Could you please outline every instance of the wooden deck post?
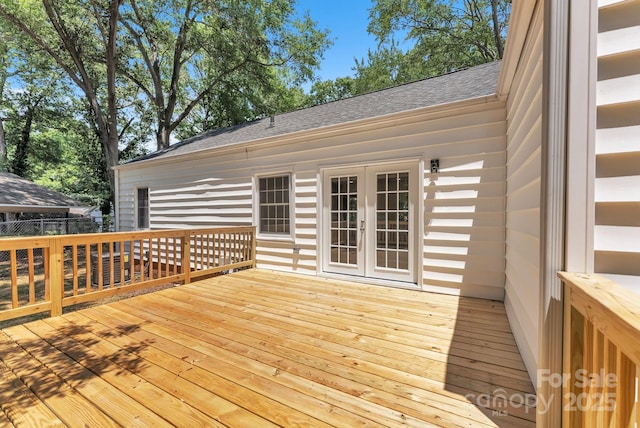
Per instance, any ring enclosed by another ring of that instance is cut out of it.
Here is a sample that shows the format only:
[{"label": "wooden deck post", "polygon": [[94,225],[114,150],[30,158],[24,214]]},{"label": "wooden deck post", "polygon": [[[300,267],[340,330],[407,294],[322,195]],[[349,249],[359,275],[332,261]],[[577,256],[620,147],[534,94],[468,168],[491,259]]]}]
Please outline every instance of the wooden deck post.
[{"label": "wooden deck post", "polygon": [[191,250],[190,239],[191,235],[190,231],[185,231],[182,237],[181,254],[181,269],[184,276],[184,284],[187,284],[191,282],[191,267],[190,263],[191,257]]},{"label": "wooden deck post", "polygon": [[256,230],[257,230],[256,226],[253,226],[251,232],[251,248],[252,266],[255,270],[257,263],[257,258],[256,251],[257,245]]},{"label": "wooden deck post", "polygon": [[50,316],[58,316],[62,314],[62,301],[64,294],[64,279],[63,275],[64,271],[63,262],[64,262],[63,253],[63,247],[59,238],[51,238],[49,241],[49,266],[50,288],[50,299],[51,303]]}]

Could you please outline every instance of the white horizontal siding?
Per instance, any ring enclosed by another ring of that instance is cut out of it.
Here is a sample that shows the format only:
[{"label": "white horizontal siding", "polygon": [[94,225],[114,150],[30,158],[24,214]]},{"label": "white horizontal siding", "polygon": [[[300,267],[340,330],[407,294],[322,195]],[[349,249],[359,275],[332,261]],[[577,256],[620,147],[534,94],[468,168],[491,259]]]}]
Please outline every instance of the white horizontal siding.
[{"label": "white horizontal siding", "polygon": [[505,308],[520,351],[531,378],[535,381],[538,357],[538,338],[539,322],[538,303],[540,299],[540,207],[542,127],[542,78],[543,16],[542,5],[538,2],[509,94],[507,106],[507,145],[506,229]]},{"label": "white horizontal siding", "polygon": [[640,253],[640,227],[610,226],[600,225],[596,225],[594,232],[594,247],[596,251],[610,251],[629,252]]},{"label": "white horizontal siding", "polygon": [[597,93],[596,97],[598,106],[603,106],[611,104],[618,104],[640,100],[640,74],[638,75],[631,75],[599,81],[597,84]]},{"label": "white horizontal siding", "polygon": [[[423,270],[423,289],[473,295],[501,300],[504,296],[504,210],[506,142],[504,136],[506,129],[503,116],[499,135],[486,139],[466,142],[464,146],[459,143],[452,143],[447,147],[439,147],[425,158],[439,158],[440,170],[434,175],[427,169],[424,176],[425,212],[425,222]],[[486,136],[497,125],[488,123],[481,135]]]},{"label": "white horizontal siding", "polygon": [[[597,41],[598,56],[604,56],[620,54],[626,52],[640,49],[640,25],[636,26],[628,27],[599,33]],[[621,2],[621,7],[624,7],[623,2]]]},{"label": "white horizontal siding", "polygon": [[636,125],[634,126],[626,126],[610,128],[604,128],[596,130],[596,155],[633,152],[640,152],[640,125]]},{"label": "white horizontal siding", "polygon": [[292,238],[283,240],[257,239],[257,266],[279,270],[316,274],[322,255],[318,245],[321,205],[317,199],[321,192],[318,176],[323,168],[412,159],[427,162],[433,158],[440,158],[441,171],[437,174],[426,173],[423,178],[424,224],[422,247],[424,269],[420,275],[423,288],[480,297],[502,298],[504,283],[505,134],[506,130],[504,102],[495,102],[463,108],[446,114],[434,113],[425,120],[408,120],[388,126],[374,126],[354,132],[286,144],[275,144],[211,156],[205,153],[157,166],[143,163],[120,170],[120,229],[133,228],[133,197],[136,187],[150,187],[151,227],[196,227],[254,223],[252,179],[255,175],[288,172],[292,174],[294,212]]},{"label": "white horizontal siding", "polygon": [[597,50],[599,71],[598,76],[596,101],[597,107],[595,203],[594,250],[594,268],[597,273],[604,274],[632,289],[640,292],[640,1],[624,1],[600,3],[598,22],[599,28]]}]

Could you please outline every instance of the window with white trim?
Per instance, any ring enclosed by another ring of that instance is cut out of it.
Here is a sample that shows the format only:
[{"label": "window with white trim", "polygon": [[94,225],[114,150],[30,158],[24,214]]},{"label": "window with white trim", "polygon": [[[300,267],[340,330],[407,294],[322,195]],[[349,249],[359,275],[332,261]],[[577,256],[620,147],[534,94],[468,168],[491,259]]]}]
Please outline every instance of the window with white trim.
[{"label": "window with white trim", "polygon": [[148,188],[137,188],[136,211],[137,229],[149,229],[149,192]]},{"label": "window with white trim", "polygon": [[280,235],[287,236],[291,234],[290,213],[290,174],[283,175],[259,177],[258,182],[259,201],[258,202],[258,231],[262,234]]}]

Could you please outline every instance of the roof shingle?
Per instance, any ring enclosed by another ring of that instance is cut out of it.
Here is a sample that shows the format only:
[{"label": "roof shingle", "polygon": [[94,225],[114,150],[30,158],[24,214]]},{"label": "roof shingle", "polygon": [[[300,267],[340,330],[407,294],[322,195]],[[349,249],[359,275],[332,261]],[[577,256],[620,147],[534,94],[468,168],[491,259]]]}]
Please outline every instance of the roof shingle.
[{"label": "roof shingle", "polygon": [[12,206],[23,207],[28,206],[45,208],[52,207],[76,207],[81,205],[81,203],[61,193],[52,190],[32,182],[12,173],[0,173],[0,206],[5,210]]},{"label": "roof shingle", "polygon": [[365,119],[425,107],[448,103],[495,94],[501,62],[498,61],[455,72],[341,100],[281,114],[275,116],[273,127],[269,118],[257,120],[230,127],[213,130],[182,141],[167,148],[136,159],[130,162],[162,158],[272,137]]}]

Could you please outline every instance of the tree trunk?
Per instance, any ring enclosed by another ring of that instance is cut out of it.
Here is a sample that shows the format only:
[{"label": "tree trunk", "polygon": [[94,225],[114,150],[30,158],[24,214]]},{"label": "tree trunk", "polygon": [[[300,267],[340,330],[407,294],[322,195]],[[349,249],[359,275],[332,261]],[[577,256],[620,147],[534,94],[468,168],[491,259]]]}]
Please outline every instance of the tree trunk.
[{"label": "tree trunk", "polygon": [[3,125],[3,120],[4,119],[0,118],[0,172],[5,172],[7,169],[7,149]]},{"label": "tree trunk", "polygon": [[491,0],[491,5],[493,26],[493,30],[497,51],[498,55],[498,59],[503,59],[503,51],[504,49],[500,32],[499,20],[498,13],[498,0]]},{"label": "tree trunk", "polygon": [[161,126],[158,130],[156,134],[157,138],[157,150],[162,150],[168,148],[170,144],[170,133],[171,133],[167,128],[166,126]]},{"label": "tree trunk", "polygon": [[33,119],[35,109],[31,107],[27,109],[24,118],[25,122],[22,129],[20,138],[16,147],[15,155],[12,163],[11,172],[21,177],[26,177],[28,164],[27,162],[29,142]]}]

